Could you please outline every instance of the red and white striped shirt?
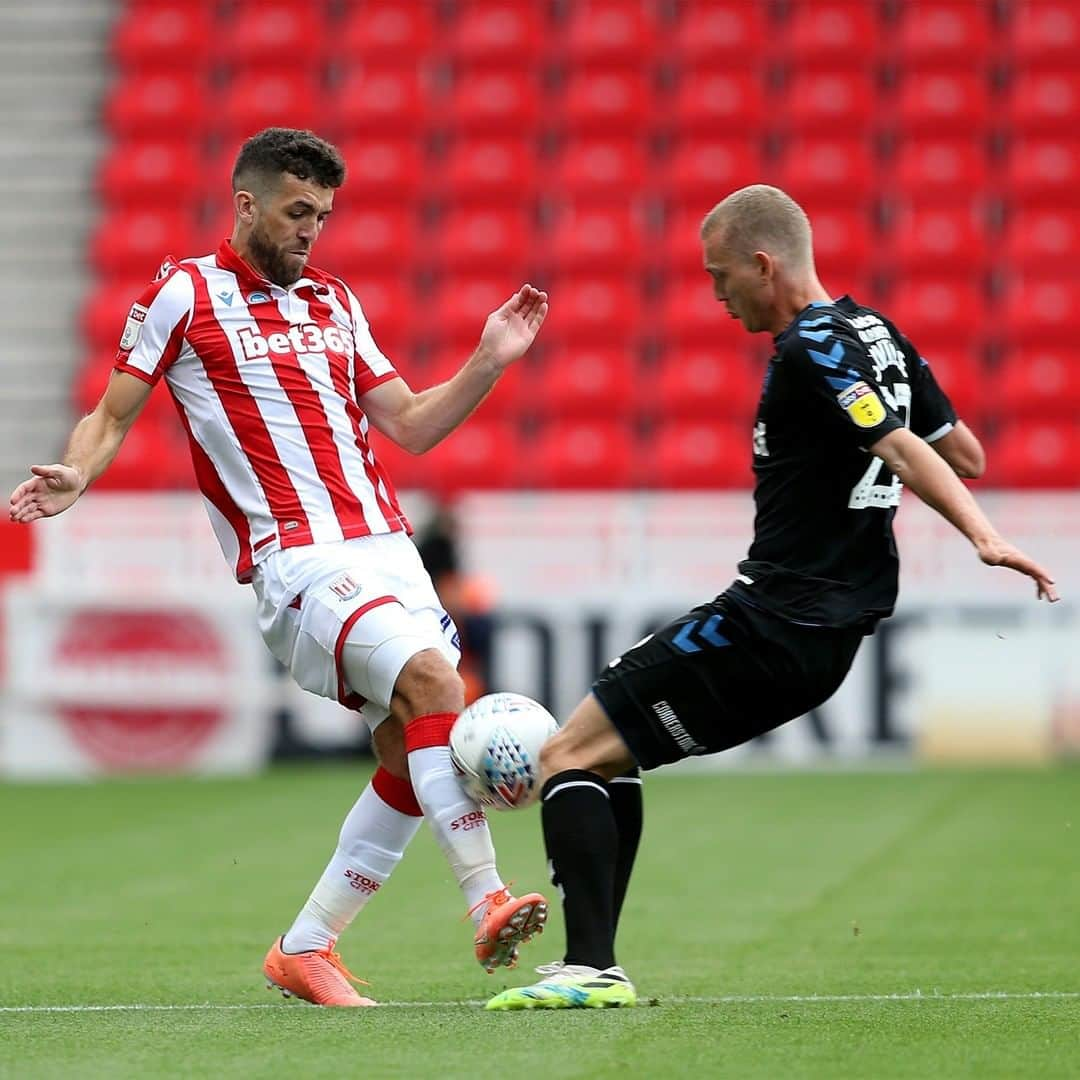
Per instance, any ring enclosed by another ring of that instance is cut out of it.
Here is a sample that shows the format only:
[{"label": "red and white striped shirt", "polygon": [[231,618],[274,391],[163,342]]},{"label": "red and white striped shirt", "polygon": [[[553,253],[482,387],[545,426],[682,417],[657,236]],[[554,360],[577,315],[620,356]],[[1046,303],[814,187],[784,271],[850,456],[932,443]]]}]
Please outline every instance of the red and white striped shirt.
[{"label": "red and white striped shirt", "polygon": [[250,580],[252,567],[274,550],[410,529],[390,481],[368,444],[368,421],[357,399],[398,374],[374,342],[358,299],[340,279],[313,268],[287,289],[267,281],[237,254],[226,239],[214,255],[176,262],[169,258],[130,311],[114,366],[153,385],[164,375],[187,431],[197,479],[222,550],[240,582]]}]

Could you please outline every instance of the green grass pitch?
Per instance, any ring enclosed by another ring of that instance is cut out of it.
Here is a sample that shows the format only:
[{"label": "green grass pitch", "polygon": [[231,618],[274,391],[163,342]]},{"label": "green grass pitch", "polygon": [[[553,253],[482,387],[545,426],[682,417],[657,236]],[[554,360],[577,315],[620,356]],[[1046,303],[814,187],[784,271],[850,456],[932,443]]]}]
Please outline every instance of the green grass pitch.
[{"label": "green grass pitch", "polygon": [[[340,822],[366,778],[366,769],[337,767],[271,772],[251,781],[137,781],[84,786],[0,785],[0,1077],[99,1077],[516,1077],[1063,1077],[1080,1075],[1080,770],[658,775],[646,779],[646,831],[620,934],[619,958],[637,984],[643,1008],[621,1011],[488,1014],[476,1004],[508,984],[529,982],[530,965],[559,957],[563,934],[557,910],[545,936],[526,948],[521,970],[487,977],[474,962],[460,895],[425,829],[393,877],[340,942],[345,961],[390,1008],[323,1011],[268,993],[259,972],[262,954],[301,904],[329,855]],[[537,811],[491,816],[504,875],[522,889],[546,886]]]}]

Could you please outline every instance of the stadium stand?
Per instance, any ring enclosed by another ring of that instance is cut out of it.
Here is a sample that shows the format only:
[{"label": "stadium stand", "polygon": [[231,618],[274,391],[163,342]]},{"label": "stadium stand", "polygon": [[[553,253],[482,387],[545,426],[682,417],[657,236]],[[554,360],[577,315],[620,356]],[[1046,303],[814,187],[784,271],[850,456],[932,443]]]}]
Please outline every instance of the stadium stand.
[{"label": "stadium stand", "polygon": [[[101,217],[85,248],[93,279],[82,321],[87,364],[99,369],[126,305],[161,256],[211,247],[229,225],[221,201],[237,140],[270,122],[313,127],[342,145],[351,173],[316,260],[347,277],[360,296],[378,339],[416,386],[464,356],[483,316],[523,274],[553,290],[552,316],[521,393],[495,394],[467,435],[418,463],[386,450],[404,486],[718,486],[748,484],[748,435],[763,353],[715,305],[701,268],[696,224],[724,192],[758,180],[782,185],[804,203],[814,222],[819,265],[826,286],[883,306],[929,357],[960,410],[1004,461],[992,479],[1017,486],[1073,483],[1065,454],[1074,452],[1080,399],[1059,344],[1080,294],[1075,248],[1080,231],[1080,76],[1075,69],[1080,13],[1065,0],[781,0],[590,0],[523,4],[502,0],[313,0],[300,20],[294,4],[245,0],[120,2],[108,50],[117,73],[101,112],[108,145],[96,173]],[[297,62],[268,72],[259,61],[285,51]],[[639,462],[656,446],[656,466],[645,476]]]}]

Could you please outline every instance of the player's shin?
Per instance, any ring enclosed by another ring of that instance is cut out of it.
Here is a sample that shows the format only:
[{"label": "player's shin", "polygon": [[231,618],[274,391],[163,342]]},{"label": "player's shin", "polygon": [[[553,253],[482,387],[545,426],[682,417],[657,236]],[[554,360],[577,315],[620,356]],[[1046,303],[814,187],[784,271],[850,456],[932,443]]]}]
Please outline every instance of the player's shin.
[{"label": "player's shin", "polygon": [[407,724],[405,738],[409,769],[414,789],[425,816],[462,890],[475,922],[478,926],[485,913],[484,899],[503,886],[496,869],[495,853],[484,811],[464,791],[452,767],[448,746],[450,730],[456,718],[456,713],[437,713],[418,717]]},{"label": "player's shin", "polygon": [[542,793],[542,821],[547,856],[562,893],[567,936],[566,963],[606,969],[614,965],[615,879],[618,836],[608,786],[597,774],[582,770],[565,770],[554,775],[545,783]]},{"label": "player's shin", "polygon": [[290,953],[327,949],[356,916],[390,875],[419,826],[423,813],[408,780],[397,778],[380,766],[344,821],[334,854],[300,913],[284,938],[283,951]]},{"label": "player's shin", "polygon": [[614,817],[618,835],[617,852],[615,867],[613,920],[616,930],[629,883],[641,836],[643,823],[642,781],[639,768],[635,767],[624,775],[613,778],[608,785],[612,813]]}]

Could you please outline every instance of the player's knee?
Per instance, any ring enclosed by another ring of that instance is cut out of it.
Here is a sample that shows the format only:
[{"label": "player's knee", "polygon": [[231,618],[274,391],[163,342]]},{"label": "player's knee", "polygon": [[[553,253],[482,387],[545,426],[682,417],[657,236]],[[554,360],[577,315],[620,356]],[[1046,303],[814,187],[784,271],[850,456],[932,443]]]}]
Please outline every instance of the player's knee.
[{"label": "player's knee", "polygon": [[389,773],[399,779],[409,779],[409,773],[403,725],[392,715],[379,724],[372,733],[372,744],[379,763]]},{"label": "player's knee", "polygon": [[435,649],[426,649],[413,656],[404,667],[395,685],[394,692],[395,713],[403,713],[409,718],[433,712],[460,712],[464,705],[464,681],[442,653]]}]

